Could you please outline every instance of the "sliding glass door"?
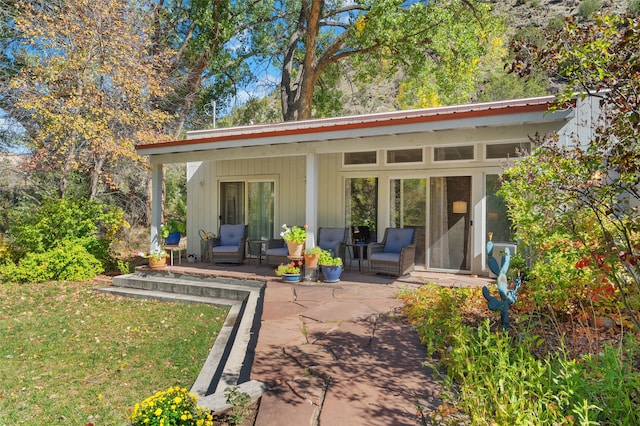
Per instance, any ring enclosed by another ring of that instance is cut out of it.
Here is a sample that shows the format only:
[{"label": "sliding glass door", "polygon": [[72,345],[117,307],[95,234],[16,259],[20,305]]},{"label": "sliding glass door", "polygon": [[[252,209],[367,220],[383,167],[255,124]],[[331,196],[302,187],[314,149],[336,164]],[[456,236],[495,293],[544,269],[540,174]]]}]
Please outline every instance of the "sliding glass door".
[{"label": "sliding glass door", "polygon": [[429,244],[429,268],[459,271],[466,271],[470,270],[469,248],[470,240],[469,236],[470,226],[471,176],[458,176],[456,177],[434,177],[430,179],[430,209]]},{"label": "sliding glass door", "polygon": [[271,181],[241,181],[237,182],[220,182],[220,224],[248,224],[248,236],[250,240],[268,239],[273,238],[274,232],[275,202],[275,183]]},{"label": "sliding glass door", "polygon": [[426,263],[425,252],[425,237],[427,217],[427,179],[395,179],[391,180],[390,195],[390,210],[391,216],[390,221],[391,227],[402,228],[414,228],[416,233],[416,245],[415,262],[416,266],[425,267]]}]

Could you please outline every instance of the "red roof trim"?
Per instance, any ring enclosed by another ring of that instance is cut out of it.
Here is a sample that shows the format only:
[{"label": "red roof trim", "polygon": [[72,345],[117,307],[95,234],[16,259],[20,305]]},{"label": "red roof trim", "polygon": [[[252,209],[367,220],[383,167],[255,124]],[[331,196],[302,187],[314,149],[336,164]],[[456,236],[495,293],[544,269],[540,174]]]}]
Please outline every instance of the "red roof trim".
[{"label": "red roof trim", "polygon": [[233,128],[236,133],[228,134],[231,129],[220,129],[220,134],[206,137],[137,145],[136,150],[165,147],[195,145],[206,143],[229,141],[243,139],[254,139],[278,136],[300,135],[312,133],[342,131],[400,125],[492,116],[517,113],[540,112],[547,111],[554,103],[554,97],[539,98],[517,101],[504,101],[491,103],[452,107],[437,108],[349,117],[291,122],[242,128]]}]

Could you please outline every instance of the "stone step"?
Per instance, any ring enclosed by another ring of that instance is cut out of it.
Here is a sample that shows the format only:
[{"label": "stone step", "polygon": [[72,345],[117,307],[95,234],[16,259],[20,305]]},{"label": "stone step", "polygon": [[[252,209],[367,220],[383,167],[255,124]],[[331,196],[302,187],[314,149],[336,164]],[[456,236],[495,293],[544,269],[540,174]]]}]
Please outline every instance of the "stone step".
[{"label": "stone step", "polygon": [[135,298],[148,299],[154,299],[187,303],[202,303],[216,305],[229,306],[241,304],[242,300],[237,300],[217,298],[196,296],[178,293],[169,293],[161,291],[157,291],[134,288],[110,286],[96,288],[97,291],[113,294],[121,295]]},{"label": "stone step", "polygon": [[170,268],[155,270],[144,268],[137,268],[134,274],[145,277],[148,276],[187,280],[197,282],[211,282],[212,280],[218,283],[223,284],[238,285],[246,287],[263,288],[266,284],[265,279],[251,278],[248,277],[244,278],[231,277],[222,275],[212,274],[212,272],[199,274],[195,273],[183,273]]},{"label": "stone step", "polygon": [[[202,281],[179,278],[173,278],[156,274],[141,274],[135,273],[118,276],[113,278],[112,286],[122,288],[130,288],[151,291],[180,294],[208,298],[232,300],[240,301],[245,300],[249,292],[258,288],[252,285],[247,286],[229,281],[225,282],[213,281]],[[243,282],[239,280],[235,282]]]}]

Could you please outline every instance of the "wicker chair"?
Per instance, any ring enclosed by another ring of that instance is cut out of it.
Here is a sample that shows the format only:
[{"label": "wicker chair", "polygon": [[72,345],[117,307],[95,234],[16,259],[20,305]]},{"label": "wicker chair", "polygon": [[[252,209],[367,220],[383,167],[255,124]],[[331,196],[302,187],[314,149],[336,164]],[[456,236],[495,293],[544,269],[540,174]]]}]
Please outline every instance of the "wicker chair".
[{"label": "wicker chair", "polygon": [[248,230],[248,226],[243,224],[235,225],[224,224],[220,226],[218,237],[213,238],[211,253],[213,263],[235,263],[242,264],[245,259],[245,249]]},{"label": "wicker chair", "polygon": [[317,246],[325,250],[329,250],[334,257],[340,257],[344,263],[346,252],[346,245],[349,235],[348,228],[336,228],[320,227],[318,230]]},{"label": "wicker chair", "polygon": [[416,234],[414,229],[410,228],[386,228],[382,242],[376,243],[370,243],[368,246],[368,257],[369,271],[389,275],[402,276],[414,270],[415,262],[415,246]]},{"label": "wicker chair", "polygon": [[283,239],[270,239],[268,241],[265,253],[265,257],[267,265],[276,266],[282,263],[288,263],[288,249],[286,244]]}]

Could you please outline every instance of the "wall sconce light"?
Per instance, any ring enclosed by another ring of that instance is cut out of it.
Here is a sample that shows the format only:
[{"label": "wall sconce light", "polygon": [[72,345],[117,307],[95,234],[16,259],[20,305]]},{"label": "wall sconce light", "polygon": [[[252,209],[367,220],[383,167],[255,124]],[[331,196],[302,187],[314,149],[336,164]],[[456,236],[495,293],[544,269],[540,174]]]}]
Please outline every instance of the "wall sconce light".
[{"label": "wall sconce light", "polygon": [[454,201],[453,204],[453,213],[458,214],[462,214],[467,213],[467,202],[465,201]]}]

